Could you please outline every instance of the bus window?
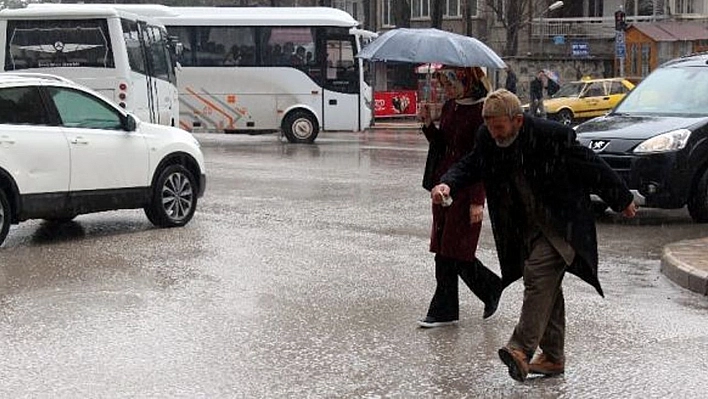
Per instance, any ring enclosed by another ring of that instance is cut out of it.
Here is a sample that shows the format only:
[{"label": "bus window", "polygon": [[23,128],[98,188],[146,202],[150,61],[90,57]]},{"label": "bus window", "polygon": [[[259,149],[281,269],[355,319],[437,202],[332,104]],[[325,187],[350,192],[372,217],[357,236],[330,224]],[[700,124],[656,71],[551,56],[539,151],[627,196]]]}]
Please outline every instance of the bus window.
[{"label": "bus window", "polygon": [[144,30],[146,46],[148,57],[152,66],[152,71],[151,75],[157,78],[167,81],[175,81],[171,73],[171,66],[170,57],[166,43],[167,38],[162,36],[162,31],[158,27],[147,25]]},{"label": "bus window", "polygon": [[291,66],[303,68],[314,65],[317,59],[317,54],[316,50],[314,28],[304,27],[263,27],[261,37],[262,65],[269,66]]},{"label": "bus window", "polygon": [[137,22],[123,19],[121,21],[123,30],[123,34],[126,45],[130,67],[132,71],[137,72],[142,74],[146,74],[145,58],[139,34]]},{"label": "bus window", "polygon": [[350,93],[358,93],[358,83],[359,79],[357,62],[354,58],[354,44],[350,38],[344,39],[328,39],[326,43],[327,59],[326,87],[337,92]]},{"label": "bus window", "polygon": [[195,66],[194,54],[193,35],[195,28],[189,27],[178,27],[169,27],[168,30],[169,35],[176,37],[178,42],[182,43],[182,53],[177,55],[177,59],[181,66]]},{"label": "bus window", "polygon": [[14,70],[30,68],[65,67],[87,67],[114,68],[113,53],[106,20],[89,20],[24,20],[8,21],[7,30],[9,57],[6,57],[5,70]]},{"label": "bus window", "polygon": [[[170,33],[179,36],[184,45],[185,58],[190,57],[189,53],[194,53],[194,64],[189,63],[185,65],[198,66],[257,66],[256,60],[255,29],[250,27],[210,26],[212,27],[178,28],[170,27]],[[194,29],[194,35],[188,33],[187,29]]]}]

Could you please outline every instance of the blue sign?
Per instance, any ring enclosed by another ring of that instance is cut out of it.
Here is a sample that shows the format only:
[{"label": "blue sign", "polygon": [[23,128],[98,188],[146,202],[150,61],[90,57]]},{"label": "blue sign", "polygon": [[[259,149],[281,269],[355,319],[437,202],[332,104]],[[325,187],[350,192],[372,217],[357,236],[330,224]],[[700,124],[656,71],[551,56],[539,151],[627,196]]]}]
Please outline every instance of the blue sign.
[{"label": "blue sign", "polygon": [[625,31],[616,31],[615,42],[615,54],[616,58],[618,58],[622,59],[626,57]]},{"label": "blue sign", "polygon": [[586,41],[573,41],[571,46],[572,50],[571,56],[575,57],[586,57],[590,56],[589,45],[590,44]]},{"label": "blue sign", "polygon": [[565,37],[561,35],[558,35],[553,37],[553,41],[555,45],[561,45],[565,44]]}]

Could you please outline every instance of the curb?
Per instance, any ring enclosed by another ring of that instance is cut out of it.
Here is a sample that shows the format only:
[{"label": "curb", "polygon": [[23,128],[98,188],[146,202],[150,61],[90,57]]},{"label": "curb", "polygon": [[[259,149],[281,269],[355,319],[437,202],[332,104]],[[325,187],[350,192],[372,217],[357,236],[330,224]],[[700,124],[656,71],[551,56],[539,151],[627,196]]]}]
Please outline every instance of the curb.
[{"label": "curb", "polygon": [[666,245],[663,250],[660,271],[672,281],[682,287],[703,295],[708,297],[708,270],[695,267],[686,261],[692,256],[681,256],[687,254],[686,248],[695,256],[702,253],[703,257],[708,256],[705,249],[708,242],[705,238],[696,240],[688,240]]},{"label": "curb", "polygon": [[420,129],[420,123],[415,122],[403,123],[377,122],[366,130],[416,130]]}]

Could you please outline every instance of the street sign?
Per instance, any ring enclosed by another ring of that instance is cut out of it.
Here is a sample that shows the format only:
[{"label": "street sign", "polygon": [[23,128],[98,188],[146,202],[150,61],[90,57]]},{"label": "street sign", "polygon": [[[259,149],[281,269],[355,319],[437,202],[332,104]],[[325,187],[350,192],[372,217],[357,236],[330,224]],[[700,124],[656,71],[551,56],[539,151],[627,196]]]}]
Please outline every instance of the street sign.
[{"label": "street sign", "polygon": [[615,54],[616,58],[620,58],[622,59],[626,57],[626,53],[625,32],[623,31],[616,31],[615,40]]},{"label": "street sign", "polygon": [[590,57],[589,44],[587,41],[576,40],[572,42],[572,51],[571,55],[574,57]]}]

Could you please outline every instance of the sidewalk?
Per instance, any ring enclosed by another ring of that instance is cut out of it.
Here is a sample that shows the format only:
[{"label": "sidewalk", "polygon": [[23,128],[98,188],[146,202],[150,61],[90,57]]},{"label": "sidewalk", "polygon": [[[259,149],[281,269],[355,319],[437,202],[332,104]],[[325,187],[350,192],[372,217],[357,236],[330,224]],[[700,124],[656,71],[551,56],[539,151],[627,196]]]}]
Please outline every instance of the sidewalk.
[{"label": "sidewalk", "polygon": [[675,243],[669,244],[664,247],[661,263],[661,272],[677,284],[692,291],[708,296],[708,237],[700,239],[681,241]]},{"label": "sidewalk", "polygon": [[384,119],[380,118],[373,121],[372,126],[368,129],[385,130],[393,130],[397,129],[408,130],[415,130],[420,128],[421,124],[416,118],[412,117],[410,118],[396,118]]}]

